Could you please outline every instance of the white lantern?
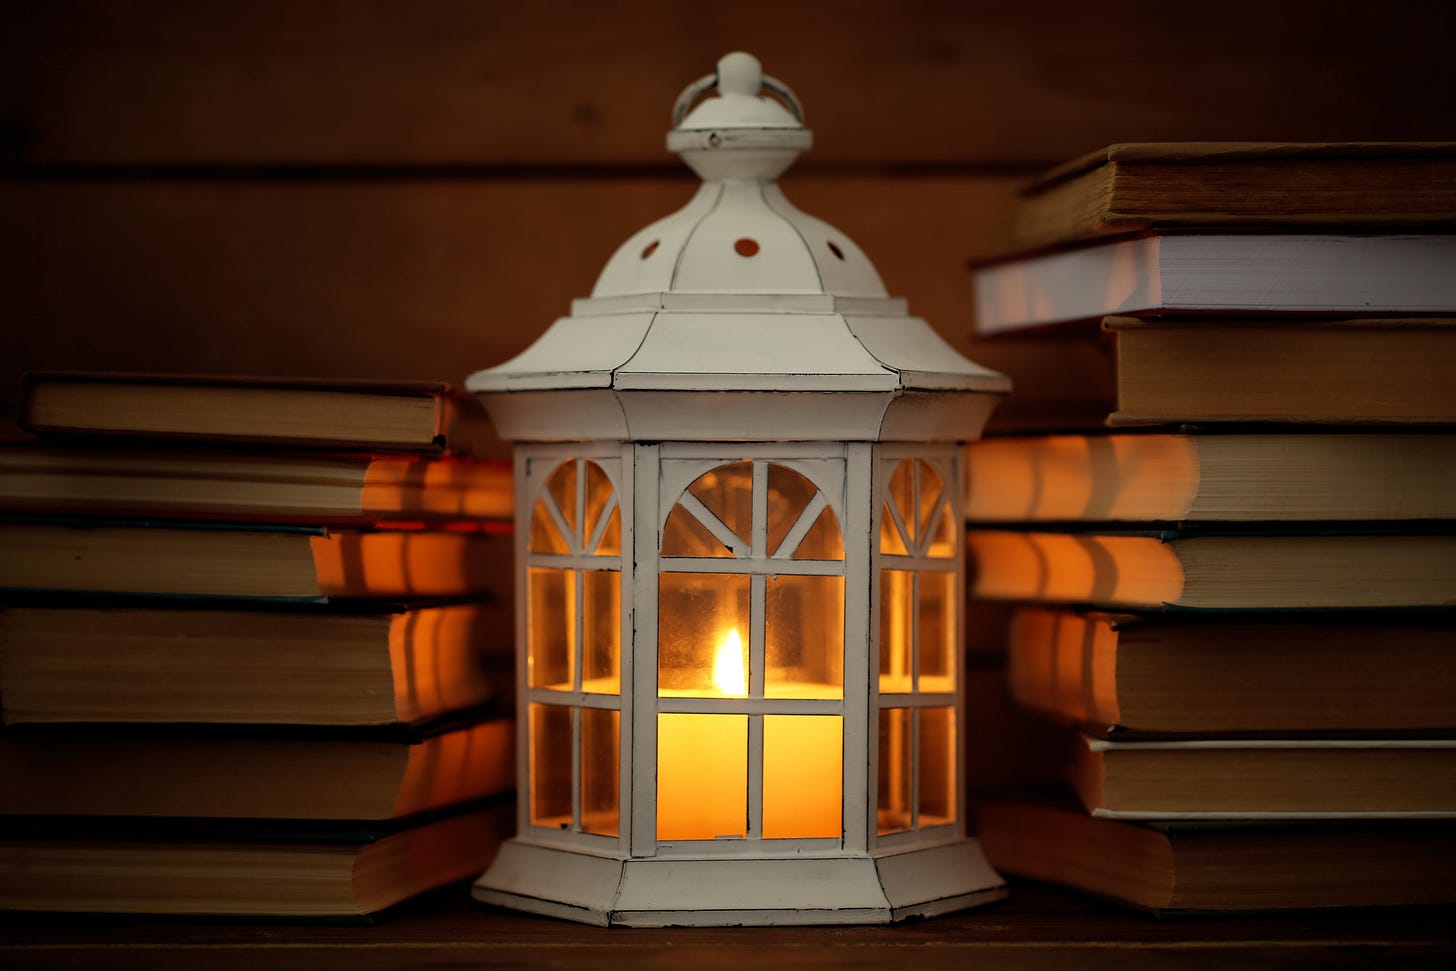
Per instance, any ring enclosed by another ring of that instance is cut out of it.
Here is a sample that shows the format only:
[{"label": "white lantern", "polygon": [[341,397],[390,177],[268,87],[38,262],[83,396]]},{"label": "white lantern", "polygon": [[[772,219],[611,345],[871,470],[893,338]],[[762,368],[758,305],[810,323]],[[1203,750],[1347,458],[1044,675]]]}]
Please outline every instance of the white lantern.
[{"label": "white lantern", "polygon": [[791,206],[773,181],[811,141],[795,96],[747,54],[730,54],[679,98],[668,143],[705,181],[686,207],[632,236],[608,262],[593,291],[519,357],[468,379],[516,450],[519,691],[519,831],[474,887],[477,900],[604,925],[879,923],[958,909],[1002,897],[1005,887],[966,832],[962,775],[963,557],[960,499],[964,442],[976,437],[1008,379],[969,362],[886,292],[871,262],[845,234]]}]

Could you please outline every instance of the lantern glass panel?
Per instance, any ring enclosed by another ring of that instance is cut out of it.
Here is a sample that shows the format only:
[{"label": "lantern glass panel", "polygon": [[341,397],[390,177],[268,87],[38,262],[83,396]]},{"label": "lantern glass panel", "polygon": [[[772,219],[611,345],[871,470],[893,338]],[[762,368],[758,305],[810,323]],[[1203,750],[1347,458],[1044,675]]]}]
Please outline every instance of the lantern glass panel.
[{"label": "lantern glass panel", "polygon": [[768,838],[839,838],[842,834],[842,767],[843,719],[838,716],[799,715],[765,715],[763,721],[763,837]]},{"label": "lantern glass panel", "polygon": [[933,558],[954,558],[956,551],[956,525],[952,508],[948,500],[943,500],[939,505],[939,512],[927,526],[929,539],[926,555]]},{"label": "lantern glass panel", "polygon": [[550,553],[570,553],[570,548],[558,525],[552,517],[545,501],[538,501],[533,511],[530,538],[530,548],[531,552]]},{"label": "lantern glass panel", "polygon": [[528,572],[528,669],[530,686],[566,690],[573,689],[574,669],[574,635],[576,616],[576,571],[533,567]]},{"label": "lantern glass panel", "polygon": [[882,835],[909,830],[912,826],[912,711],[905,708],[887,708],[881,710],[879,720],[878,834]]},{"label": "lantern glass panel", "polygon": [[889,482],[887,492],[887,501],[894,510],[889,517],[892,521],[897,520],[902,533],[904,547],[913,551],[917,546],[917,535],[918,509],[912,463],[903,461],[896,468]]},{"label": "lantern glass panel", "polygon": [[620,734],[620,714],[617,710],[584,708],[581,713],[581,828],[584,832],[607,836],[617,836],[619,824]]},{"label": "lantern glass panel", "polygon": [[658,624],[659,656],[659,693],[664,696],[746,697],[748,687],[749,619],[750,578],[744,574],[664,573],[659,579]]},{"label": "lantern glass panel", "polygon": [[773,698],[839,698],[843,696],[844,577],[779,575],[767,577],[765,606],[766,626],[765,657],[766,661],[765,696]]},{"label": "lantern glass panel", "polygon": [[615,695],[620,692],[621,573],[614,571],[583,571],[583,626],[582,691]]},{"label": "lantern glass panel", "polygon": [[661,554],[665,556],[708,557],[731,557],[734,553],[718,539],[694,516],[685,507],[677,506],[671,512],[664,527]]},{"label": "lantern glass panel", "polygon": [[719,467],[701,476],[689,487],[688,492],[698,500],[745,545],[750,541],[752,513],[752,462],[739,462]]},{"label": "lantern glass panel", "polygon": [[892,513],[892,505],[888,500],[884,505],[880,526],[880,549],[882,553],[898,555],[908,555],[909,550],[900,527]]},{"label": "lantern glass panel", "polygon": [[811,527],[792,554],[794,559],[831,560],[841,560],[845,557],[842,535],[837,518],[832,509],[826,507],[821,511]]},{"label": "lantern glass panel", "polygon": [[[578,487],[578,460],[563,462],[553,473],[547,483],[547,492],[554,502],[566,525],[567,536],[579,536],[579,525],[581,517],[577,507]],[[579,541],[573,545],[579,547]]]},{"label": "lantern glass panel", "polygon": [[748,715],[738,714],[659,713],[658,718],[657,805],[657,839],[662,840],[703,840],[721,837],[745,837],[747,833]]},{"label": "lantern glass panel", "polygon": [[948,707],[925,708],[918,713],[919,731],[919,764],[918,823],[919,827],[947,824],[955,820],[956,792],[954,710]]},{"label": "lantern glass panel", "polygon": [[572,708],[553,705],[531,704],[529,713],[530,723],[530,815],[532,825],[566,830],[572,824]]},{"label": "lantern glass panel", "polygon": [[954,690],[954,648],[956,637],[955,575],[951,573],[921,572],[918,576],[918,601],[917,610],[919,657],[917,690],[924,692],[949,692]]},{"label": "lantern glass panel", "polygon": [[619,556],[621,552],[621,530],[619,509],[614,506],[611,511],[609,518],[601,534],[601,538],[595,550],[596,555],[611,556]]},{"label": "lantern glass panel", "polygon": [[580,537],[585,552],[592,552],[592,540],[597,539],[599,527],[603,526],[602,520],[608,509],[615,511],[614,491],[610,480],[602,468],[594,462],[585,461],[581,463],[585,491]]},{"label": "lantern glass panel", "polygon": [[880,575],[879,652],[879,691],[886,694],[907,693],[912,690],[912,657],[914,601],[914,573],[904,570],[881,570]]},{"label": "lantern glass panel", "polygon": [[767,466],[766,527],[767,551],[770,556],[793,552],[789,550],[780,551],[779,547],[806,510],[810,502],[820,490],[803,476],[786,467],[774,463]]}]

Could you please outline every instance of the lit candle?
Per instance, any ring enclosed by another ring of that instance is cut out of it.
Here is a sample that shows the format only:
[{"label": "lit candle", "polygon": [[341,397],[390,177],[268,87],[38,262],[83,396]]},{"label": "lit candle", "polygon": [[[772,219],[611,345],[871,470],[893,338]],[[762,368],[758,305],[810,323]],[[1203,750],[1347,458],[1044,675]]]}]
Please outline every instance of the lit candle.
[{"label": "lit candle", "polygon": [[745,696],[747,692],[747,683],[743,657],[742,641],[737,629],[731,629],[720,643],[716,651],[713,670],[713,683],[724,696]]}]

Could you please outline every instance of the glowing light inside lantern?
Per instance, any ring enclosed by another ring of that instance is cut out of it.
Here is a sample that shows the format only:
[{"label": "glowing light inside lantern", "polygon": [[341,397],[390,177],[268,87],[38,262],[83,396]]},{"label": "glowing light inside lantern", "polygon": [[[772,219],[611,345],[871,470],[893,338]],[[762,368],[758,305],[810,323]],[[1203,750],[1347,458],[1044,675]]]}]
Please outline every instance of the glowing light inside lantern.
[{"label": "glowing light inside lantern", "polygon": [[732,628],[716,649],[713,672],[713,682],[716,688],[726,696],[744,696],[748,690],[743,658],[742,640],[737,630]]}]

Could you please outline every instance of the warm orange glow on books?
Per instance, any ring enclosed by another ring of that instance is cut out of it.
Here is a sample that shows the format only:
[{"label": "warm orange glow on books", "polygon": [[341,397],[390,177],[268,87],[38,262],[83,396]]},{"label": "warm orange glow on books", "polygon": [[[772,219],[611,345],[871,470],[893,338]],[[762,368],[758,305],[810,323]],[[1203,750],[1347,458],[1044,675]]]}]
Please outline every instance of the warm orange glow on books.
[{"label": "warm orange glow on books", "polygon": [[509,518],[512,512],[511,471],[507,463],[443,458],[380,457],[372,459],[366,471],[360,499],[361,509],[366,513],[384,517]]},{"label": "warm orange glow on books", "polygon": [[479,534],[448,532],[378,532],[332,534],[309,537],[319,592],[326,596],[431,597],[458,596],[490,589],[490,559],[478,540]]}]

